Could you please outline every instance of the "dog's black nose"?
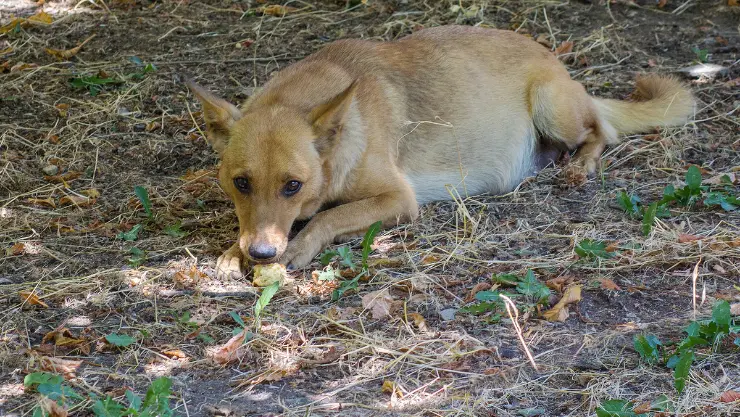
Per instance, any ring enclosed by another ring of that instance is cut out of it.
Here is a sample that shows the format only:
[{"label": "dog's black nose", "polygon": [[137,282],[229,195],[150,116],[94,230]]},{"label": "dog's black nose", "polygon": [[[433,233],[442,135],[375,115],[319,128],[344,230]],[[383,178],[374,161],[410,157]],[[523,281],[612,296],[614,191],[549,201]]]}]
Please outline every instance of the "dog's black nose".
[{"label": "dog's black nose", "polygon": [[267,244],[258,243],[250,245],[248,250],[250,257],[256,260],[263,260],[270,259],[275,257],[277,251],[275,247]]}]

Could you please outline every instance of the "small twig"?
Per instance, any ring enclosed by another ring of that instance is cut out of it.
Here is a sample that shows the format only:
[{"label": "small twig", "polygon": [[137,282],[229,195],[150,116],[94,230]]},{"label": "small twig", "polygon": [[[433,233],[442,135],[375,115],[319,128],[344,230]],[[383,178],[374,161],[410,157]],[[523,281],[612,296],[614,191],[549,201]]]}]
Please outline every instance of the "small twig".
[{"label": "small twig", "polygon": [[701,257],[697,262],[694,268],[692,276],[692,297],[693,313],[693,317],[695,321],[696,319],[697,310],[696,301],[697,297],[696,290],[698,275],[698,268],[701,261]]},{"label": "small twig", "polygon": [[[524,350],[528,359],[535,370],[539,372],[537,365],[524,339],[521,328],[518,323],[518,316],[519,318],[518,310],[516,306],[510,298],[505,295],[501,294],[499,296],[505,301],[505,305],[507,312],[509,316],[512,321],[515,331]],[[513,308],[514,313],[511,312]]]}]

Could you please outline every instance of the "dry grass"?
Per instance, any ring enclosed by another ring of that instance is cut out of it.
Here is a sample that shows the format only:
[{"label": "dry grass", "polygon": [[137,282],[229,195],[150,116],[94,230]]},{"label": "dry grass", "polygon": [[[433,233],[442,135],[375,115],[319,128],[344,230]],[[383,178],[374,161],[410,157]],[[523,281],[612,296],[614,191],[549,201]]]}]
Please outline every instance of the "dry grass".
[{"label": "dry grass", "polygon": [[[639,221],[628,219],[615,204],[616,192],[637,192],[645,201],[657,198],[666,184],[680,184],[688,164],[699,164],[713,175],[738,170],[737,45],[740,41],[731,9],[717,2],[669,2],[664,11],[645,1],[632,8],[621,2],[585,4],[552,0],[514,1],[374,1],[345,8],[344,1],[290,2],[299,10],[282,17],[253,14],[254,2],[138,1],[47,1],[43,8],[53,14],[54,24],[0,35],[0,81],[0,246],[7,250],[0,266],[0,415],[29,415],[38,398],[20,389],[32,352],[85,361],[70,384],[81,390],[122,395],[124,386],[142,393],[154,377],[167,374],[174,382],[172,405],[179,415],[281,415],[515,415],[523,409],[543,409],[543,415],[589,415],[605,399],[618,398],[644,402],[665,393],[675,401],[678,415],[729,415],[740,412],[737,405],[718,402],[721,392],[739,388],[738,349],[700,357],[683,395],[676,395],[670,370],[641,364],[632,344],[632,335],[645,330],[674,341],[692,317],[692,279],[696,279],[697,316],[707,316],[715,299],[740,300],[740,216],[736,213],[679,208],[643,238]],[[693,64],[693,45],[710,51],[712,62],[729,68],[720,78],[691,80],[700,104],[694,122],[679,128],[632,136],[606,152],[603,175],[579,188],[564,187],[559,166],[547,168],[507,195],[466,197],[463,190],[450,190],[456,201],[426,205],[418,222],[380,233],[371,260],[370,278],[361,282],[359,290],[332,304],[326,285],[311,282],[310,270],[293,275],[294,283],[277,293],[239,363],[217,368],[207,360],[207,335],[219,344],[229,339],[236,324],[228,312],[237,311],[249,322],[256,294],[247,277],[237,282],[216,282],[214,260],[234,240],[236,223],[229,204],[213,177],[217,160],[202,137],[196,105],[179,81],[188,75],[236,103],[276,71],[334,39],[350,36],[389,40],[423,27],[451,23],[509,28],[556,46],[571,40],[575,48],[564,57],[573,76],[598,96],[626,97],[636,73],[647,71],[673,72]],[[532,369],[509,318],[495,324],[458,312],[452,321],[440,312],[463,307],[476,283],[490,282],[490,274],[534,269],[540,280],[569,276],[584,286],[583,299],[564,324],[544,321],[534,312],[521,312],[518,323],[538,369]],[[70,77],[100,73],[124,79],[140,69],[128,59],[134,55],[158,70],[92,96],[69,85]],[[617,244],[624,251],[612,260],[577,261],[572,247],[585,237]],[[386,288],[398,303],[391,318],[376,319],[362,307],[361,295]],[[42,341],[42,337],[59,326],[83,341],[69,349]],[[149,224],[132,190],[137,184],[148,188],[157,221]],[[113,332],[136,336],[137,343],[120,351],[103,343],[102,337]],[[92,34],[97,34],[69,61],[58,61],[43,48],[71,49]],[[136,242],[123,242],[115,236],[138,223],[146,225]],[[136,269],[128,265],[132,245],[146,252],[147,260]],[[162,229],[180,220],[188,236],[175,238]],[[29,304],[17,294],[33,290],[48,307]],[[14,12],[26,16],[41,10],[36,4],[19,2]],[[43,178],[56,165],[59,174],[80,173],[64,182]],[[622,287],[618,292],[601,288],[599,278],[608,278]],[[680,244],[679,234],[699,235],[703,239]],[[93,188],[100,197],[85,200]]]}]

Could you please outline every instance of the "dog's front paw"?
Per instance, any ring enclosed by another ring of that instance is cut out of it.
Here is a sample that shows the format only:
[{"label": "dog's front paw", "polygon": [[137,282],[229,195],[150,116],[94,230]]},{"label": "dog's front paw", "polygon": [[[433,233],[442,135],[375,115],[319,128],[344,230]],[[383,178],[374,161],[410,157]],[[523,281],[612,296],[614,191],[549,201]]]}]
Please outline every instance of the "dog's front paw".
[{"label": "dog's front paw", "polygon": [[319,245],[306,244],[306,242],[301,239],[296,238],[288,244],[285,252],[280,258],[280,263],[286,266],[288,270],[296,270],[304,267],[311,263],[312,261],[321,250],[321,246]]},{"label": "dog's front paw", "polygon": [[217,279],[235,279],[243,277],[244,268],[243,263],[244,259],[238,244],[235,243],[232,247],[227,250],[224,254],[219,257],[216,264]]}]

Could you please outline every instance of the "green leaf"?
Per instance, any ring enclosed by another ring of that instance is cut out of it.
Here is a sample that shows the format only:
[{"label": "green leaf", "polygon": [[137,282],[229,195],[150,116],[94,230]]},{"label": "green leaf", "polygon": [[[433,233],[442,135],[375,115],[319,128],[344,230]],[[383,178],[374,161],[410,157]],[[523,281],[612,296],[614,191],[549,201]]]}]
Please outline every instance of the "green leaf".
[{"label": "green leaf", "polygon": [[320,281],[333,281],[337,280],[337,278],[341,276],[339,272],[339,271],[336,270],[330,267],[329,267],[319,272],[317,279]]},{"label": "green leaf", "polygon": [[126,390],[125,395],[125,396],[129,403],[129,408],[136,411],[139,411],[142,405],[142,401],[140,397],[136,394],[130,390]]},{"label": "green leaf", "polygon": [[500,302],[484,302],[486,301],[460,308],[458,311],[462,313],[466,313],[475,315],[482,314],[489,312],[496,311],[504,305]]},{"label": "green leaf", "polygon": [[338,251],[334,250],[327,249],[320,255],[319,259],[320,263],[325,266],[329,265],[334,258],[339,255]]},{"label": "green leaf", "polygon": [[639,214],[639,205],[641,201],[637,195],[633,194],[628,194],[622,190],[617,196],[617,201],[620,207],[627,213],[631,216]]},{"label": "green leaf", "polygon": [[118,347],[126,347],[134,343],[136,339],[130,336],[123,334],[112,333],[105,336],[105,339],[111,344]]},{"label": "green leaf", "polygon": [[699,336],[700,326],[701,325],[697,322],[691,322],[684,331],[686,332],[688,336]]},{"label": "green leaf", "polygon": [[165,226],[164,231],[166,234],[175,238],[181,238],[187,236],[188,233],[182,230],[181,229],[181,222],[179,219],[177,222],[171,225]]},{"label": "green leaf", "polygon": [[280,282],[274,282],[274,283],[264,288],[257,302],[254,307],[255,318],[255,322],[259,324],[259,319],[263,311],[267,306],[273,297],[277,292],[280,286]]},{"label": "green leaf", "polygon": [[656,411],[671,412],[675,411],[675,408],[673,404],[672,400],[665,395],[661,393],[656,399],[651,402],[651,409]]},{"label": "green leaf", "polygon": [[648,206],[644,213],[643,217],[642,230],[644,236],[649,236],[653,226],[655,220],[658,204],[654,202]]},{"label": "green leaf", "polygon": [[121,417],[125,415],[124,413],[125,407],[111,398],[110,396],[106,396],[105,400],[98,400],[93,404],[92,411],[96,417]]},{"label": "green leaf", "polygon": [[501,300],[499,291],[480,291],[475,294],[475,299],[479,301],[499,301]]},{"label": "green leaf", "polygon": [[146,261],[146,253],[140,249],[135,247],[131,247],[130,252],[132,256],[128,259],[128,263],[134,268],[138,267]]},{"label": "green leaf", "polygon": [[64,380],[62,376],[54,374],[42,372],[36,372],[28,374],[24,378],[24,386],[29,388],[39,384],[61,384]]},{"label": "green leaf", "polygon": [[246,326],[245,322],[243,320],[239,315],[239,314],[234,311],[231,311],[229,314],[234,320],[236,322],[243,328],[247,327]]},{"label": "green leaf", "polygon": [[142,224],[135,224],[129,231],[125,232],[121,232],[116,235],[117,239],[121,239],[127,241],[133,241],[137,240],[139,232],[140,232],[142,228]]},{"label": "green leaf", "polygon": [[138,416],[167,417],[172,416],[173,413],[169,405],[169,397],[171,394],[171,380],[166,377],[161,377],[153,381],[145,396],[142,406],[142,412]]},{"label": "green leaf", "polygon": [[703,202],[707,206],[720,206],[723,210],[728,211],[733,211],[737,209],[740,204],[737,198],[725,194],[720,192],[711,192],[707,193],[706,197]]},{"label": "green leaf", "polygon": [[713,307],[712,317],[712,321],[717,325],[717,329],[718,333],[729,334],[730,322],[731,320],[730,307],[729,303],[725,300],[721,300]]},{"label": "green leaf", "polygon": [[603,241],[599,241],[591,239],[584,239],[578,243],[574,250],[578,256],[585,258],[602,258],[606,259],[614,257],[614,253],[606,251],[606,245]]},{"label": "green leaf", "polygon": [[379,221],[372,224],[368,229],[364,236],[362,243],[362,265],[363,269],[367,270],[368,268],[367,260],[369,255],[372,250],[371,246],[373,242],[375,237],[380,230],[383,222]]},{"label": "green leaf", "polygon": [[692,50],[695,54],[698,60],[702,63],[707,63],[708,59],[709,51],[704,49],[701,49],[697,47],[692,47]]},{"label": "green leaf", "polygon": [[631,403],[625,400],[609,400],[600,404],[600,405],[596,410],[596,415],[599,417],[632,417],[636,416],[633,410]]},{"label": "green leaf", "polygon": [[150,199],[148,193],[147,189],[141,186],[135,186],[134,191],[136,195],[139,199],[148,217],[151,218],[153,217],[152,207]]},{"label": "green leaf", "polygon": [[691,165],[688,169],[686,175],[686,182],[687,186],[693,193],[700,192],[701,183],[702,179],[700,169],[695,165]]},{"label": "green leaf", "polygon": [[674,385],[678,393],[682,393],[685,387],[687,377],[688,377],[691,365],[694,360],[694,354],[693,350],[687,350],[686,352],[682,353],[677,362],[674,371]]},{"label": "green leaf", "polygon": [[337,249],[337,253],[341,259],[341,263],[350,269],[355,270],[356,266],[353,261],[352,257],[352,253],[350,248],[346,246],[342,246]]},{"label": "green leaf", "polygon": [[655,335],[635,335],[633,340],[635,349],[639,354],[643,360],[652,365],[659,360],[660,353],[658,347],[661,343]]},{"label": "green leaf", "polygon": [[534,417],[544,415],[547,413],[547,410],[543,408],[526,408],[528,409],[523,409],[517,410],[516,414],[520,416],[527,417]]},{"label": "green leaf", "polygon": [[515,286],[519,283],[519,279],[516,275],[512,274],[503,274],[499,275],[492,275],[492,282],[500,284],[504,286]]},{"label": "green leaf", "polygon": [[336,301],[344,295],[344,293],[352,289],[356,289],[358,286],[359,280],[363,275],[362,273],[357,275],[354,279],[345,281],[342,282],[339,287],[332,292],[332,301]]},{"label": "green leaf", "polygon": [[669,218],[671,217],[671,213],[669,209],[665,203],[661,203],[659,202],[657,206],[656,215],[656,217],[661,218]]},{"label": "green leaf", "polygon": [[517,284],[517,291],[524,295],[532,298],[538,304],[549,297],[551,293],[550,289],[536,278],[532,270],[529,269],[523,280]]}]

